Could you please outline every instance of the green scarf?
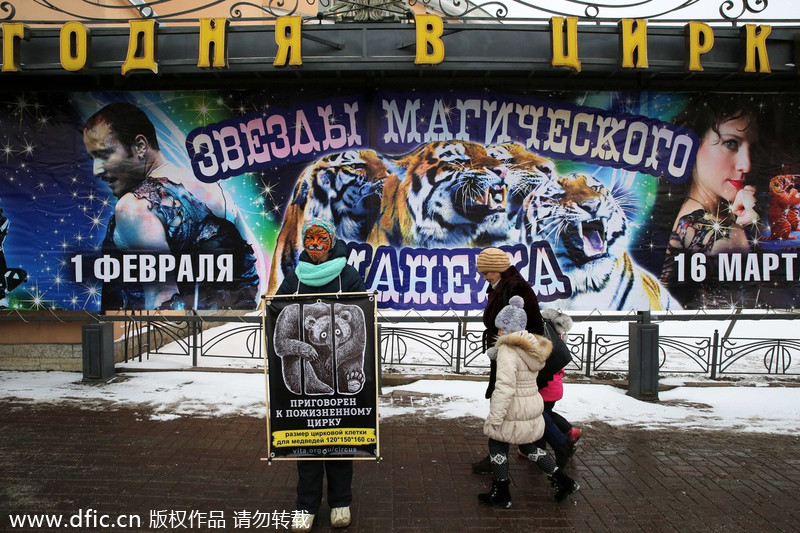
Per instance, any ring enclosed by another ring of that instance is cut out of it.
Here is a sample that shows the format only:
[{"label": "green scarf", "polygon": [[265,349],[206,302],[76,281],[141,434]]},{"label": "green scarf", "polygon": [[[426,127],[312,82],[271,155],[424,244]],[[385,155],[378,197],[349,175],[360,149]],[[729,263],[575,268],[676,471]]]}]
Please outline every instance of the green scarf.
[{"label": "green scarf", "polygon": [[319,264],[315,264],[308,262],[300,261],[295,269],[295,273],[303,284],[314,287],[320,287],[326,285],[340,274],[346,264],[346,257],[339,257]]}]

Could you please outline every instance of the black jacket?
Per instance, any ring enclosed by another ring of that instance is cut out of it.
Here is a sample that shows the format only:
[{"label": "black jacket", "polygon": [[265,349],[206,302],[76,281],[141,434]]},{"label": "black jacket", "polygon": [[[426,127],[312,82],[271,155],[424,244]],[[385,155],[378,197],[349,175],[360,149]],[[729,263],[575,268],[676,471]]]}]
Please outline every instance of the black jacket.
[{"label": "black jacket", "polygon": [[[495,320],[500,310],[507,305],[510,298],[515,295],[521,296],[524,301],[524,309],[527,315],[527,321],[526,330],[532,333],[544,335],[544,324],[539,308],[538,300],[531,286],[520,274],[516,267],[512,265],[502,273],[499,281],[495,287],[489,287],[487,291],[487,303],[483,315],[483,321],[486,329],[483,334],[483,347],[484,351],[493,346],[496,340],[498,331],[495,325]],[[485,398],[490,398],[495,386],[496,374],[496,361],[490,361],[490,378]]]},{"label": "black jacket", "polygon": [[539,372],[537,376],[537,385],[540,390],[546,387],[549,381],[551,381],[556,373],[567,366],[571,360],[571,354],[568,348],[555,329],[552,325],[547,324],[548,332],[548,336],[553,344],[553,349],[544,366]]}]

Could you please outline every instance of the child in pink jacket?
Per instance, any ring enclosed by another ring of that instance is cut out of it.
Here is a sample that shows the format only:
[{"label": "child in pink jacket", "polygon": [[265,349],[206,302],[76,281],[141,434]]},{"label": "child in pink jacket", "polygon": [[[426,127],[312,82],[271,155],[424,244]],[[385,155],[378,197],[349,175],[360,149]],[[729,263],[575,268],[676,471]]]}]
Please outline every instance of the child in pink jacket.
[{"label": "child in pink jacket", "polygon": [[[560,369],[552,378],[545,387],[538,389],[544,403],[544,410],[558,427],[566,436],[570,447],[573,447],[580,437],[582,433],[581,429],[573,426],[569,421],[559,414],[553,411],[554,406],[556,402],[563,398],[563,383],[564,369]],[[547,319],[554,327],[557,333],[566,341],[566,334],[572,327],[572,321],[569,316],[556,310],[550,309],[544,309],[542,313],[543,318]]]}]

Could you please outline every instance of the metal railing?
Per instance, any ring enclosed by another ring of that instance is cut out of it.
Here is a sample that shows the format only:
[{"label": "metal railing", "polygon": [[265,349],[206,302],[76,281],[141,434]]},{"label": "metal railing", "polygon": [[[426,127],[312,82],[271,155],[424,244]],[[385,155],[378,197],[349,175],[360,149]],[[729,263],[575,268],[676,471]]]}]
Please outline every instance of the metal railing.
[{"label": "metal railing", "polygon": [[[681,315],[653,316],[660,325],[659,346],[659,373],[664,374],[697,374],[713,378],[736,375],[799,376],[800,339],[783,337],[794,329],[773,320],[790,321],[799,318],[800,314],[765,312],[751,315],[705,313],[691,316]],[[109,318],[126,322],[125,361],[166,355],[190,357],[192,366],[205,366],[203,358],[233,358],[263,360],[261,316],[225,316],[205,317],[194,315],[175,317],[133,315]],[[479,316],[451,316],[409,316],[379,319],[380,356],[383,371],[408,371],[418,373],[432,369],[452,373],[482,373],[488,369],[488,360],[483,356],[481,344],[482,322]],[[588,377],[604,372],[625,374],[628,370],[629,340],[628,334],[613,331],[628,323],[648,322],[652,317],[641,314],[624,316],[572,315],[575,324],[566,343],[574,356],[568,370],[579,372]],[[709,321],[721,321],[729,326],[723,334],[718,327],[705,334],[685,335],[687,324],[704,325]],[[731,336],[733,323],[748,326],[756,324],[764,336]]]},{"label": "metal railing", "polygon": [[[357,0],[272,0],[267,2],[210,0],[190,4],[177,0],[130,0],[126,2],[98,4],[97,0],[72,0],[68,3],[49,0],[35,0],[36,10],[31,10],[34,0],[5,0],[0,2],[0,21],[17,21],[31,23],[59,23],[76,20],[84,24],[103,25],[127,23],[130,18],[152,19],[164,24],[173,24],[196,20],[200,17],[225,17],[232,21],[255,23],[270,21],[284,15],[301,15],[308,21],[372,21],[413,20],[414,9],[437,13],[451,21],[510,22],[530,21],[546,23],[552,16],[576,17],[585,22],[616,24],[621,18],[645,18],[655,22],[677,23],[690,20],[689,10],[700,0],[684,0],[680,3],[655,0],[639,0],[632,2],[613,3],[588,0],[572,0],[562,3],[527,0],[388,0],[381,3],[366,4]],[[735,26],[749,21],[762,22],[759,16],[768,12],[769,0],[717,0],[716,12],[704,12],[704,19],[710,22],[724,22]],[[777,9],[770,19],[779,22],[796,22],[797,16],[788,9]],[[33,12],[38,19],[29,18]]]}]

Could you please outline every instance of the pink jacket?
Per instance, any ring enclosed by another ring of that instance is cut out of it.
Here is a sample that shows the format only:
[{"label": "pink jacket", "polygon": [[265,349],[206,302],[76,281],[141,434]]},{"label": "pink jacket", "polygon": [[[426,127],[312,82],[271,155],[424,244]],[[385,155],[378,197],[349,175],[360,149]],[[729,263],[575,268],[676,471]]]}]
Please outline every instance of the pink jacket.
[{"label": "pink jacket", "polygon": [[544,402],[555,402],[563,398],[563,381],[564,369],[562,369],[553,375],[553,379],[548,382],[547,386],[539,390],[539,392]]}]

